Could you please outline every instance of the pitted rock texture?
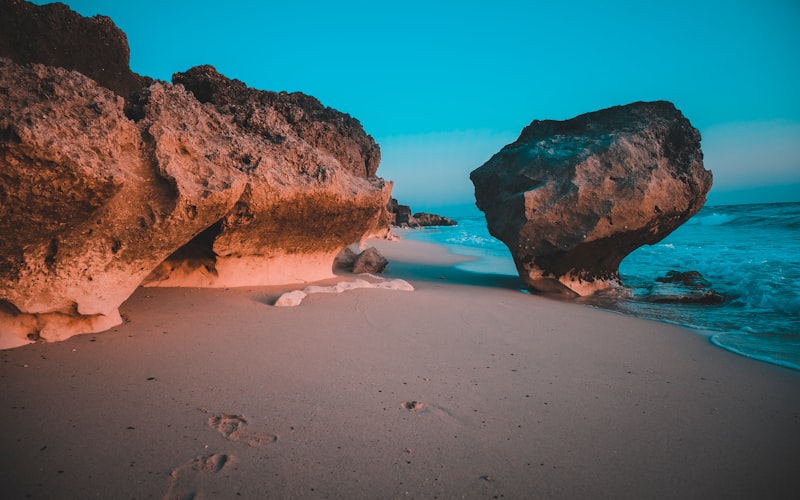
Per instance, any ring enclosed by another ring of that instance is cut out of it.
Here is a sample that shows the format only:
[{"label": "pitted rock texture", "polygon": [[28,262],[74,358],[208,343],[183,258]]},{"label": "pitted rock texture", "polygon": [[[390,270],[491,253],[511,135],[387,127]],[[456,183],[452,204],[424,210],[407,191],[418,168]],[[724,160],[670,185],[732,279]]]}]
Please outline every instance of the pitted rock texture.
[{"label": "pitted rock texture", "polygon": [[[299,92],[290,93],[264,91],[248,88],[243,82],[220,75],[212,66],[197,66],[185,72],[173,74],[173,83],[182,85],[193,94],[200,102],[213,104],[221,113],[231,115],[235,124],[247,133],[258,134],[274,143],[279,144],[293,137],[301,139],[315,148],[325,151],[338,160],[343,168],[357,176],[374,178],[381,158],[379,147],[371,136],[365,133],[359,121],[349,115],[324,106],[315,98]],[[323,171],[316,175],[325,175]]]},{"label": "pitted rock texture", "polygon": [[374,247],[369,247],[363,251],[354,259],[352,272],[357,274],[366,273],[375,273],[379,274],[383,272],[388,264],[388,260]]},{"label": "pitted rock texture", "polygon": [[84,18],[62,3],[52,3],[40,6],[21,0],[0,0],[0,57],[7,57],[18,63],[38,63],[78,71],[125,98],[132,92],[152,83],[152,79],[138,75],[129,69],[130,53],[126,35],[107,17],[98,15],[91,18]]},{"label": "pitted rock texture", "polygon": [[282,141],[271,140],[269,133],[246,130],[215,106],[202,103],[180,85],[156,83],[134,95],[127,105],[122,98],[78,72],[36,64],[22,65],[0,58],[0,220],[0,345],[8,347],[34,340],[59,340],[75,334],[104,330],[120,322],[118,307],[140,284],[226,287],[312,281],[332,276],[333,259],[343,247],[387,230],[391,184],[374,177],[356,176],[328,151],[315,147],[289,130]]},{"label": "pitted rock texture", "polygon": [[704,168],[699,133],[670,102],[638,102],[586,114],[564,121],[536,120],[523,130],[517,141],[506,146],[483,165],[471,173],[477,205],[486,215],[489,231],[509,247],[521,278],[534,290],[586,295],[619,283],[618,267],[623,258],[639,246],[657,243],[701,209],[712,183],[712,173]]}]

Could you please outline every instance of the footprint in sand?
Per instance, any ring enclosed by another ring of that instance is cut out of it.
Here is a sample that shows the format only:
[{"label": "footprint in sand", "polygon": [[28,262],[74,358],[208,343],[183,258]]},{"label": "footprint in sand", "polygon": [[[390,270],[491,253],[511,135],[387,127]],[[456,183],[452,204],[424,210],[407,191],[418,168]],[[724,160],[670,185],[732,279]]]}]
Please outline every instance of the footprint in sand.
[{"label": "footprint in sand", "polygon": [[210,482],[214,480],[215,476],[232,463],[234,457],[224,454],[201,455],[178,467],[171,472],[168,490],[162,500],[183,500],[190,499],[197,500],[203,498],[202,491],[207,490]]},{"label": "footprint in sand", "polygon": [[208,418],[208,425],[215,429],[228,439],[235,442],[242,442],[252,447],[259,447],[277,441],[277,436],[248,430],[248,422],[244,417],[234,414],[222,413],[222,414]]},{"label": "footprint in sand", "polygon": [[425,404],[419,401],[406,401],[401,403],[401,407],[407,410],[417,412],[415,411],[420,411],[426,408]]},{"label": "footprint in sand", "polygon": [[464,425],[467,421],[461,416],[459,416],[449,409],[444,407],[415,400],[411,400],[409,401],[404,401],[400,404],[400,408],[416,414],[434,416],[440,419],[451,421]]}]

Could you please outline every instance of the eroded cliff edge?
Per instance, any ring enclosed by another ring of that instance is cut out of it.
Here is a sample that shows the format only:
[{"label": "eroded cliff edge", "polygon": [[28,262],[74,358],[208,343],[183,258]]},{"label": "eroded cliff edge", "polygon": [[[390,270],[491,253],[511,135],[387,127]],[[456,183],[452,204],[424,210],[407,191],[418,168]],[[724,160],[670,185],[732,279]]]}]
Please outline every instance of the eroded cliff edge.
[{"label": "eroded cliff edge", "polygon": [[[104,85],[85,75],[70,59],[54,57],[46,65],[0,57],[0,232],[0,346],[8,347],[38,340],[60,340],[75,334],[102,331],[121,322],[117,307],[140,285],[223,287],[307,282],[331,276],[334,256],[347,245],[388,230],[388,204],[392,185],[375,176],[381,150],[356,119],[327,107],[307,95],[260,91],[220,75],[208,65],[175,75],[173,84],[133,76],[125,82],[142,82],[146,87]],[[81,28],[80,16],[62,7],[48,29],[67,31]],[[39,7],[13,0],[20,16],[28,16]],[[52,38],[73,39],[67,32]]]}]

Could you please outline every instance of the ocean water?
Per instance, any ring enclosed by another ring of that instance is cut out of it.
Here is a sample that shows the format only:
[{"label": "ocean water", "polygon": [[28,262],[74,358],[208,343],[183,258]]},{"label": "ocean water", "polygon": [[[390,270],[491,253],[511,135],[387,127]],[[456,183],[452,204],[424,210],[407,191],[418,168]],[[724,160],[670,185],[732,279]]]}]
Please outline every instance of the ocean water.
[{"label": "ocean water", "polygon": [[[585,301],[591,305],[641,317],[682,325],[708,337],[715,345],[757,359],[800,370],[800,203],[708,206],[658,244],[639,248],[628,256],[620,265],[621,288]],[[459,226],[420,229],[407,233],[407,238],[444,245],[455,253],[473,256],[478,259],[459,265],[469,271],[510,275],[517,274],[508,250],[503,243],[489,235],[483,216],[456,217]],[[690,273],[688,282],[669,282],[669,275],[676,273]]]}]

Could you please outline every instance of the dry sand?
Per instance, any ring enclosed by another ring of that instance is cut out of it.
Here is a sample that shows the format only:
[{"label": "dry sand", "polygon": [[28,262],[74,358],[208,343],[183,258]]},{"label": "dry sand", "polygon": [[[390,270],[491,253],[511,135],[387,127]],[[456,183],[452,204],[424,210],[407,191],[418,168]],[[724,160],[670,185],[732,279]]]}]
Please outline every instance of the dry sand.
[{"label": "dry sand", "polygon": [[61,343],[32,345],[0,352],[0,491],[5,498],[793,498],[800,489],[800,373],[741,357],[712,346],[704,337],[679,328],[523,294],[516,279],[464,272],[452,265],[459,260],[438,247],[406,241],[378,243],[390,262],[386,277],[407,279],[416,291],[362,290],[308,296],[299,307],[273,307],[281,288],[199,289],[141,288],[121,309],[127,323],[102,334],[78,336]]}]

